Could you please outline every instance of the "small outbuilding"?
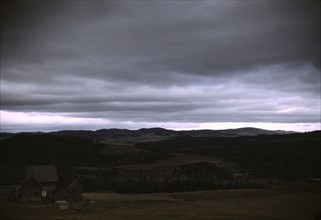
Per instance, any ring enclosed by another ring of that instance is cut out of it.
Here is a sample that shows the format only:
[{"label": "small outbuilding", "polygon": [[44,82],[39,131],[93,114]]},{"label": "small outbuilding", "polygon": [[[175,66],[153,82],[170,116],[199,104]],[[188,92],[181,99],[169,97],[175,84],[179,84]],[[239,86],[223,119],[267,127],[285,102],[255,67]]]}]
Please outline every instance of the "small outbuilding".
[{"label": "small outbuilding", "polygon": [[66,210],[70,207],[69,206],[67,201],[56,201],[55,203],[58,209],[62,210]]},{"label": "small outbuilding", "polygon": [[62,201],[71,201],[72,198],[71,193],[66,187],[62,185],[59,185],[53,190],[52,195],[53,202]]},{"label": "small outbuilding", "polygon": [[79,182],[78,180],[74,180],[67,188],[71,194],[72,199],[76,202],[84,200],[83,199],[83,195],[82,197],[83,190],[82,186]]}]

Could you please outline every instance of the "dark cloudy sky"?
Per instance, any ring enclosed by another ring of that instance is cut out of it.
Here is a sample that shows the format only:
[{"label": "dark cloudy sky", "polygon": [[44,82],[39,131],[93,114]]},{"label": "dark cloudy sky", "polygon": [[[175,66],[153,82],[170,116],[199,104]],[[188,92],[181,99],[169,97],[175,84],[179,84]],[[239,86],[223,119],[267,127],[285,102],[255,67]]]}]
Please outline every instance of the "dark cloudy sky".
[{"label": "dark cloudy sky", "polygon": [[197,1],[31,1],[19,2],[9,1],[2,3],[1,46],[1,131],[23,131],[77,129],[163,127],[173,129],[197,129],[210,128],[214,129],[250,126],[268,129],[281,129],[303,131],[320,129],[320,1]]}]

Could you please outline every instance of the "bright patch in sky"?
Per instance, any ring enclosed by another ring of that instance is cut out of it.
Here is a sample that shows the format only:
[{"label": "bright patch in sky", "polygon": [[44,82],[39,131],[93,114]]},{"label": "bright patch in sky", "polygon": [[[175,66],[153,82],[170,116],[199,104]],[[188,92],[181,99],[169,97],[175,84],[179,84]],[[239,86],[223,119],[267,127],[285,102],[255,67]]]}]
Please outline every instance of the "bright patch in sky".
[{"label": "bright patch in sky", "polygon": [[32,131],[54,131],[58,129],[79,129],[96,130],[104,128],[120,128],[139,129],[143,127],[151,128],[154,127],[161,127],[169,129],[178,130],[212,129],[215,130],[248,127],[253,127],[270,130],[282,130],[302,132],[317,130],[320,130],[320,123],[251,123],[241,122],[207,123],[186,123],[182,122],[174,123],[167,122],[163,123],[139,123],[130,121],[117,123],[118,122],[105,119],[82,118],[70,117],[66,115],[60,115],[49,113],[30,113],[16,112],[0,111],[3,126],[5,130],[13,132]]}]

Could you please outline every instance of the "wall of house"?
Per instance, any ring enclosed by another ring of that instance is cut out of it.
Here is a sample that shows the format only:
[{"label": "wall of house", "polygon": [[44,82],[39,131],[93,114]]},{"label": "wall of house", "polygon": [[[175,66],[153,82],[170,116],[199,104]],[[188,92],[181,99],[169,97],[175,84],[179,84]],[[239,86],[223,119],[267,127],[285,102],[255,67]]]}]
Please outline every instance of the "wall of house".
[{"label": "wall of house", "polygon": [[83,190],[81,185],[76,183],[77,184],[74,184],[67,189],[71,192],[71,194],[72,198],[75,202],[80,201],[84,198],[82,196]]},{"label": "wall of house", "polygon": [[28,182],[22,186],[22,198],[29,199],[41,199],[42,197],[42,187],[40,186],[35,182]]},{"label": "wall of house", "polygon": [[53,194],[54,194],[53,196],[54,202],[57,201],[69,201],[71,199],[71,195],[69,191],[66,189],[62,187],[61,187],[57,189],[56,189]]}]

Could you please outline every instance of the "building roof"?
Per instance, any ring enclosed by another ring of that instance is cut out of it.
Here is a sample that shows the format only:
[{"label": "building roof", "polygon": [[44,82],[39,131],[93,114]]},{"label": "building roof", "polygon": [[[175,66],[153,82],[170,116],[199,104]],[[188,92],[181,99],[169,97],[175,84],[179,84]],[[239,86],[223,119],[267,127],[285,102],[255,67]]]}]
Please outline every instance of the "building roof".
[{"label": "building roof", "polygon": [[67,189],[74,188],[72,187],[77,187],[81,186],[81,185],[78,180],[74,179],[76,180],[74,180],[68,185]]},{"label": "building roof", "polygon": [[44,190],[48,192],[50,192],[54,191],[54,190],[56,187],[56,185],[47,185],[43,187]]},{"label": "building roof", "polygon": [[54,165],[38,165],[34,166],[26,166],[25,169],[25,177],[27,178],[31,176],[32,176],[41,183],[47,183],[54,182],[58,182],[58,178],[56,166]]},{"label": "building roof", "polygon": [[37,184],[40,188],[43,188],[42,184],[38,181],[32,176],[28,177],[21,185],[20,188],[23,187],[31,182],[33,182]]}]

